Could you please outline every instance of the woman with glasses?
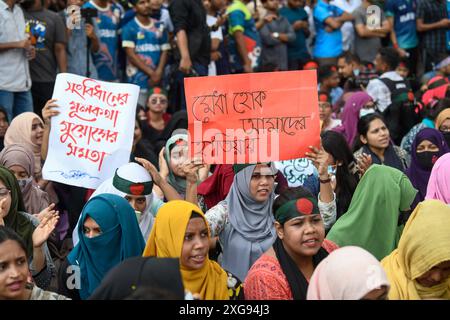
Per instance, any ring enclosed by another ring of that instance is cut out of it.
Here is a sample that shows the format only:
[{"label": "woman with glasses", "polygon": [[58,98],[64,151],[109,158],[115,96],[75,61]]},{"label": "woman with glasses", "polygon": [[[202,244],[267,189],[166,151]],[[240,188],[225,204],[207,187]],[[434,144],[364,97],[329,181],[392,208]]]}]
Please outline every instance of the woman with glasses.
[{"label": "woman with glasses", "polygon": [[319,116],[322,124],[321,126],[321,130],[322,132],[333,129],[334,128],[340,125],[341,125],[341,120],[332,118],[332,110],[331,99],[330,94],[324,91],[320,91],[322,92],[319,92]]},{"label": "woman with glasses", "polygon": [[271,211],[272,205],[275,197],[274,190],[275,175],[277,171],[273,164],[259,164],[255,165],[237,165],[233,166],[235,174],[231,188],[226,198],[206,212],[205,216],[210,227],[212,238],[218,236],[223,252],[221,266],[243,281],[252,265],[275,241],[276,235],[273,223],[274,221]]},{"label": "woman with glasses", "polygon": [[31,274],[34,280],[39,287],[45,289],[49,286],[52,276],[56,273],[54,265],[46,242],[57,223],[59,218],[57,214],[53,211],[42,217],[41,221],[26,212],[20,188],[14,174],[9,170],[4,167],[0,166],[0,224],[10,228],[16,232],[23,240],[25,244],[27,259],[29,262]]}]

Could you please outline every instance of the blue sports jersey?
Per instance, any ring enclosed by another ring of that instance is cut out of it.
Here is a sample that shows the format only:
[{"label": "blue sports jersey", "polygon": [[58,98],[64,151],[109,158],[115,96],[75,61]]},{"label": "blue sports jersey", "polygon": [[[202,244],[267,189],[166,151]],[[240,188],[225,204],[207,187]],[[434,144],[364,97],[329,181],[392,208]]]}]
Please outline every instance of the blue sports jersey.
[{"label": "blue sports jersey", "polygon": [[98,16],[94,19],[100,33],[96,35],[99,39],[100,45],[100,50],[93,55],[94,61],[98,74],[100,80],[111,81],[118,81],[118,75],[117,65],[118,59],[118,33],[120,20],[122,16],[122,9],[114,3],[109,4],[107,8],[99,8],[92,0],[83,5],[83,8],[95,8],[98,12]]},{"label": "blue sports jersey", "polygon": [[416,8],[416,0],[388,0],[385,6],[386,16],[394,18],[394,28],[397,39],[398,44],[400,48],[406,49],[410,49],[415,48],[418,44],[418,39],[416,29],[416,16],[415,12]]},{"label": "blue sports jersey", "polygon": [[335,18],[340,16],[345,12],[337,7],[324,2],[320,0],[319,1],[313,11],[313,14],[316,31],[316,42],[313,54],[314,58],[331,58],[339,56],[343,52],[342,45],[342,34],[340,29],[337,29],[331,32],[327,32],[325,29],[327,25],[324,21],[330,17]]},{"label": "blue sports jersey", "polygon": [[[163,23],[152,19],[149,26],[142,25],[135,16],[122,30],[122,46],[125,47],[133,48],[138,56],[144,61],[146,65],[155,70],[159,64],[162,51],[171,49],[168,40],[168,34],[164,27]],[[127,82],[139,85],[141,89],[149,89],[148,79],[150,78],[143,72],[128,61],[126,70],[127,76]]]}]

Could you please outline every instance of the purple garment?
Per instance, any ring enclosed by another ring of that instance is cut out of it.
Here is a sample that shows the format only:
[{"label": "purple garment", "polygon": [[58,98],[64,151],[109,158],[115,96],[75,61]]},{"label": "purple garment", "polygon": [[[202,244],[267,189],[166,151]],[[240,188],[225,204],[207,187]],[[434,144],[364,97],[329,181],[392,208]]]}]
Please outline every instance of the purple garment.
[{"label": "purple garment", "polygon": [[357,135],[357,122],[358,124],[360,110],[364,107],[366,103],[373,99],[365,92],[361,91],[360,92],[356,92],[349,97],[346,101],[343,112],[341,117],[342,125],[337,127],[332,130],[343,134],[346,140],[351,148]]},{"label": "purple garment", "polygon": [[450,152],[450,150],[445,141],[442,133],[435,129],[429,128],[424,128],[417,134],[415,139],[412,145],[411,152],[411,164],[406,173],[415,188],[419,190],[413,203],[411,209],[413,209],[420,202],[424,200],[426,195],[427,187],[431,172],[431,169],[429,170],[422,168],[419,163],[417,159],[416,151],[418,146],[422,141],[427,140],[438,146],[439,150],[439,158],[446,153]]}]

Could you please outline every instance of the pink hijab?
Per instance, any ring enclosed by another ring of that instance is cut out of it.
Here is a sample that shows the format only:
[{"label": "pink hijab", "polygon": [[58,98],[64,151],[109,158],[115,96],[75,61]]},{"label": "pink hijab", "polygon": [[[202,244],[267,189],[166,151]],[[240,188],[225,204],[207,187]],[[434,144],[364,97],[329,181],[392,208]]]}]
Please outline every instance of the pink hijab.
[{"label": "pink hijab", "polygon": [[307,300],[358,300],[362,298],[371,291],[382,286],[390,287],[386,274],[378,260],[371,254],[367,251],[359,247],[353,246],[347,246],[338,249],[329,254],[329,256],[322,260],[316,268],[310,280],[307,295]]},{"label": "pink hijab", "polygon": [[44,124],[40,117],[36,114],[32,112],[24,112],[17,116],[11,121],[10,125],[5,134],[4,143],[5,147],[7,147],[16,144],[23,144],[27,146],[33,153],[34,159],[34,177],[36,178],[40,177],[41,173],[41,146],[36,144],[32,142],[31,138],[32,130],[32,123],[34,119],[39,119],[40,123]]},{"label": "pink hijab", "polygon": [[372,99],[366,92],[361,91],[353,93],[346,101],[343,112],[341,117],[342,125],[331,130],[341,133],[345,136],[346,140],[350,147],[352,147],[355,139],[357,136],[357,126],[359,119],[360,110]]},{"label": "pink hijab", "polygon": [[427,187],[427,191],[425,199],[434,199],[442,201],[445,203],[450,205],[450,153],[447,153],[439,158],[434,165],[431,172]]}]

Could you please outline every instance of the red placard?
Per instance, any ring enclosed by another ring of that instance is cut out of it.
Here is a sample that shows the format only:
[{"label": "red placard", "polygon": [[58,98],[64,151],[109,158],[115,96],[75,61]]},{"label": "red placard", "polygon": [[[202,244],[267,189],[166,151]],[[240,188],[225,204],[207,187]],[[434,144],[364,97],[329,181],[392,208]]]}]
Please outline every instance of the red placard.
[{"label": "red placard", "polygon": [[251,163],[293,159],[303,157],[309,146],[320,146],[320,128],[316,70],[300,71],[275,72],[203,77],[185,78],[185,88],[188,116],[190,156],[197,159],[201,158],[204,163],[213,164],[225,163],[229,164],[240,163]]}]

